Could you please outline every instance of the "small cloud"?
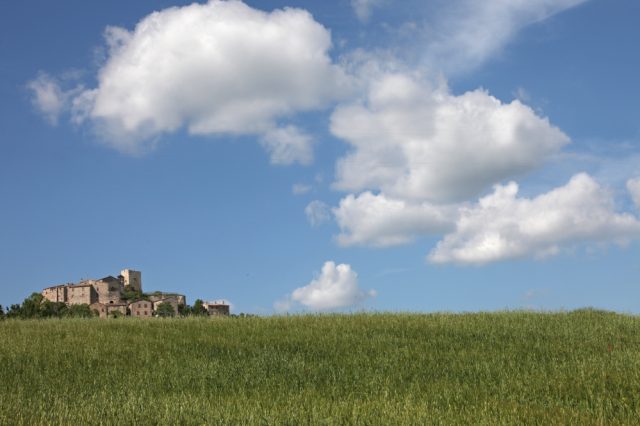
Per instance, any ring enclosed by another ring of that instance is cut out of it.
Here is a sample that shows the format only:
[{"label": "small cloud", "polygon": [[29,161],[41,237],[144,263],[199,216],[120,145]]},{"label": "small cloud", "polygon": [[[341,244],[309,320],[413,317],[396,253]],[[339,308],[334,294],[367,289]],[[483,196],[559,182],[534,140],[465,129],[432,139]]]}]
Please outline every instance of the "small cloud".
[{"label": "small cloud", "polygon": [[425,21],[422,25],[424,35],[417,34],[414,43],[426,51],[426,62],[449,73],[468,72],[478,67],[497,54],[516,37],[519,32],[528,26],[545,20],[557,14],[586,2],[588,0],[538,0],[516,1],[484,1],[451,0],[440,3],[441,7],[432,8],[427,4],[439,2],[423,2],[426,6],[412,9],[412,16],[423,16]]},{"label": "small cloud", "polygon": [[372,11],[375,7],[380,6],[383,2],[383,0],[352,0],[351,3],[355,13],[358,18],[361,22],[367,22],[371,16]]},{"label": "small cloud", "polygon": [[329,261],[324,264],[320,275],[305,286],[296,289],[289,295],[274,304],[274,308],[279,312],[289,311],[296,303],[314,310],[327,310],[351,307],[377,295],[375,290],[364,291],[358,287],[358,274],[347,264],[336,265],[333,261]]},{"label": "small cloud", "polygon": [[272,164],[281,165],[289,165],[297,162],[303,165],[308,165],[313,161],[312,138],[295,127],[290,125],[282,128],[277,128],[267,132],[261,139],[261,143],[270,154]]},{"label": "small cloud", "polygon": [[305,213],[310,224],[314,227],[318,226],[331,220],[331,210],[329,206],[325,203],[319,200],[315,200],[310,202],[305,209]]},{"label": "small cloud", "polygon": [[526,302],[530,302],[536,299],[538,299],[546,296],[550,293],[548,289],[531,289],[527,291],[524,293],[523,298]]},{"label": "small cloud", "polygon": [[512,92],[513,97],[523,103],[529,103],[531,99],[531,97],[527,90],[522,87],[518,87],[515,91]]},{"label": "small cloud", "polygon": [[289,295],[286,297],[274,303],[274,307],[275,311],[279,313],[283,313],[287,312],[291,310],[293,306],[293,303]]},{"label": "small cloud", "polygon": [[523,294],[521,300],[524,308],[527,309],[536,310],[543,309],[544,305],[544,301],[548,299],[548,297],[551,293],[549,289],[530,289]]},{"label": "small cloud", "polygon": [[61,73],[59,77],[54,77],[44,72],[40,72],[37,77],[27,83],[26,88],[30,91],[31,101],[36,110],[41,113],[47,122],[53,126],[57,125],[61,116],[66,113],[71,112],[72,116],[75,114],[75,105],[77,98],[84,90],[84,86],[77,81],[82,77],[83,71],[75,69],[70,69]]},{"label": "small cloud", "polygon": [[292,193],[295,195],[303,195],[311,191],[312,187],[310,185],[299,183],[297,183],[292,186]]},{"label": "small cloud", "polygon": [[62,89],[57,81],[49,75],[45,73],[40,73],[37,78],[28,82],[27,87],[31,92],[32,97],[31,100],[35,108],[42,114],[49,124],[56,126],[60,116],[67,107],[68,101],[68,97]]},{"label": "small cloud", "polygon": [[627,183],[627,188],[637,208],[640,209],[640,177],[637,178],[628,180]]}]

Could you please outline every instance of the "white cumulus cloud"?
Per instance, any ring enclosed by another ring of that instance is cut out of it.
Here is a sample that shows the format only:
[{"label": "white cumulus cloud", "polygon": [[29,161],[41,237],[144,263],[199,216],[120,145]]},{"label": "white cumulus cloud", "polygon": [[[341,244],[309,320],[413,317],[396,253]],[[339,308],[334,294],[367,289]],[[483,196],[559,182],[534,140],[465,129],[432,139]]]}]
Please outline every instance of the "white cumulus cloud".
[{"label": "white cumulus cloud", "polygon": [[331,116],[331,132],[352,145],[352,151],[337,162],[335,188],[347,191],[380,190],[387,196],[398,199],[443,203],[464,200],[478,195],[495,183],[536,169],[569,142],[569,138],[545,118],[539,116],[529,107],[516,100],[506,105],[483,90],[471,91],[458,96],[451,94],[444,83],[433,83],[422,77],[404,72],[382,73],[372,80],[366,101],[340,106]]},{"label": "white cumulus cloud", "polygon": [[504,185],[497,185],[493,193],[480,199],[477,205],[461,209],[455,232],[447,235],[427,257],[431,262],[438,263],[454,262],[458,263],[479,264],[526,256],[543,257],[559,253],[562,248],[587,243],[616,243],[623,244],[640,237],[640,221],[629,213],[616,213],[612,194],[586,174],[577,174],[565,185],[531,199],[517,197],[518,187],[514,182]]},{"label": "white cumulus cloud", "polygon": [[633,179],[629,179],[627,182],[627,188],[637,208],[640,209],[640,177]]},{"label": "white cumulus cloud", "polygon": [[342,232],[337,236],[338,243],[343,246],[356,245],[369,245],[382,247],[409,243],[414,240],[417,236],[439,234],[454,229],[456,208],[452,206],[438,206],[427,203],[413,203],[402,200],[391,199],[381,194],[375,195],[367,191],[356,196],[351,194],[341,200],[339,206],[333,209],[333,213]]},{"label": "white cumulus cloud", "polygon": [[74,99],[75,121],[91,121],[113,147],[125,151],[138,151],[143,142],[184,127],[192,134],[203,135],[230,134],[246,134],[263,135],[262,142],[271,153],[272,162],[279,164],[295,162],[308,163],[311,158],[310,138],[294,127],[279,125],[280,121],[297,112],[322,108],[347,91],[347,78],[340,68],[333,64],[328,54],[331,44],[330,33],[305,10],[289,8],[268,13],[254,9],[239,1],[224,1],[212,0],[207,3],[171,8],[153,13],[142,19],[132,31],[111,26],[104,32],[109,49],[107,60],[99,72],[97,88],[85,91]]},{"label": "white cumulus cloud", "polygon": [[375,290],[365,291],[359,288],[357,273],[347,264],[336,264],[332,261],[327,261],[323,266],[320,275],[313,280],[307,285],[296,289],[285,299],[276,303],[274,307],[279,310],[288,310],[296,303],[314,310],[328,310],[349,307],[362,303],[367,299],[376,296]]}]

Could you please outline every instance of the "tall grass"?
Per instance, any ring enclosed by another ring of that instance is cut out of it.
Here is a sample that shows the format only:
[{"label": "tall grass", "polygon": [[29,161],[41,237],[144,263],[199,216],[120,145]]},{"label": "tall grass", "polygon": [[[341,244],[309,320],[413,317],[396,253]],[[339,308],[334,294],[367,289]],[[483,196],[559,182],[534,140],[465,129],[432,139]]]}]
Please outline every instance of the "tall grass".
[{"label": "tall grass", "polygon": [[0,322],[0,424],[425,424],[637,424],[640,414],[640,317],[585,310],[568,313],[540,313],[518,312],[467,314],[374,314],[244,318],[149,320],[53,320]]}]

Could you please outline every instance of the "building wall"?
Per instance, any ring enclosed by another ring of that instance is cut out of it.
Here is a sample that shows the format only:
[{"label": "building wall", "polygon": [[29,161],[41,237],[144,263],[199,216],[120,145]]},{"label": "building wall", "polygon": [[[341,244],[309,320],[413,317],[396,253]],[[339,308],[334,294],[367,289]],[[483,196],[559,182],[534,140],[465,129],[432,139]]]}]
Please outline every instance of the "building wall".
[{"label": "building wall", "polygon": [[72,285],[68,286],[67,291],[67,304],[86,304],[90,305],[98,301],[98,296],[96,291],[92,285],[88,284],[84,284],[80,285]]},{"label": "building wall", "polygon": [[186,296],[181,294],[176,293],[154,292],[149,295],[150,301],[154,302],[166,299],[175,299],[178,305],[186,305]]},{"label": "building wall", "polygon": [[225,304],[220,304],[216,303],[216,304],[205,303],[203,305],[207,311],[208,315],[213,316],[225,316],[230,314],[230,312],[229,305]]},{"label": "building wall", "polygon": [[153,307],[155,312],[156,311],[161,303],[169,303],[172,307],[174,311],[175,315],[178,315],[178,300],[175,298],[166,298],[168,299],[163,299],[153,302]]},{"label": "building wall", "polygon": [[142,272],[128,269],[123,269],[120,274],[123,278],[123,281],[125,288],[137,291],[142,293],[142,286],[141,273]]},{"label": "building wall", "polygon": [[93,283],[96,290],[98,297],[98,302],[107,304],[120,303],[121,301],[121,290],[119,282],[109,282],[100,280]]},{"label": "building wall", "polygon": [[90,308],[92,312],[97,312],[99,317],[102,318],[107,318],[107,308],[105,304],[101,303],[94,303],[90,305]]},{"label": "building wall", "polygon": [[97,312],[100,318],[111,318],[114,312],[120,312],[121,316],[126,316],[127,312],[127,305],[123,303],[117,304],[107,304],[96,302],[98,303],[91,304],[90,308],[92,312]]},{"label": "building wall", "polygon": [[67,288],[64,284],[59,286],[56,286],[47,288],[42,291],[43,297],[52,302],[67,302]]},{"label": "building wall", "polygon": [[110,318],[115,312],[119,312],[122,316],[126,316],[127,312],[127,305],[123,303],[119,303],[121,304],[110,304],[106,305],[107,313]]},{"label": "building wall", "polygon": [[140,301],[129,304],[129,308],[132,317],[152,317],[153,313],[153,303],[149,301]]}]

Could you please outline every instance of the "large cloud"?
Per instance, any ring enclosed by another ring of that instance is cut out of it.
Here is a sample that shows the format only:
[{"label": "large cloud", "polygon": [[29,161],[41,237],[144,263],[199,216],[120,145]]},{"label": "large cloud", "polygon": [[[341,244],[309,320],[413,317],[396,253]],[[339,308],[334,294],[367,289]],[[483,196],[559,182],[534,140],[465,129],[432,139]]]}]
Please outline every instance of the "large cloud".
[{"label": "large cloud", "polygon": [[332,211],[341,230],[337,238],[338,243],[343,246],[356,245],[370,245],[380,247],[410,243],[419,235],[440,234],[454,228],[456,209],[451,206],[435,206],[428,203],[413,204],[402,200],[391,199],[381,194],[375,195],[370,192],[365,192],[357,196],[349,195],[340,201],[340,205]]},{"label": "large cloud", "polygon": [[615,213],[613,197],[610,192],[596,183],[591,177],[585,174],[578,174],[572,178],[568,184],[531,199],[517,197],[518,184],[497,185],[493,194],[480,199],[478,205],[461,209],[455,232],[446,236],[429,255],[429,261],[436,263],[451,262],[477,264],[527,256],[543,257],[556,254],[564,247],[571,247],[580,243],[625,243],[640,236],[640,221],[629,213]]},{"label": "large cloud", "polygon": [[358,285],[358,274],[347,264],[340,264],[336,265],[333,261],[328,261],[323,265],[321,274],[307,285],[296,289],[283,301],[276,302],[275,307],[279,310],[287,310],[291,307],[293,303],[298,303],[308,308],[315,310],[328,310],[348,307],[356,305],[377,294],[374,290],[366,291],[361,290]]},{"label": "large cloud", "polygon": [[366,101],[339,107],[331,117],[331,131],[352,145],[353,151],[338,162],[336,188],[349,191],[380,190],[387,196],[405,200],[428,201],[440,203],[463,200],[478,195],[495,183],[535,169],[569,142],[569,138],[546,119],[538,116],[528,107],[516,100],[506,105],[482,90],[471,91],[459,96],[452,95],[444,84],[434,84],[419,76],[397,72],[383,74],[373,79]]},{"label": "large cloud", "polygon": [[98,87],[85,91],[74,100],[74,111],[77,121],[91,120],[114,147],[126,151],[137,151],[142,141],[185,127],[191,134],[210,135],[226,133],[263,135],[262,142],[271,153],[273,163],[309,162],[311,154],[309,137],[293,126],[277,127],[279,121],[296,112],[319,109],[346,91],[347,79],[339,67],[333,65],[327,53],[331,46],[330,33],[307,12],[299,9],[278,10],[268,13],[253,9],[239,1],[222,1],[212,0],[208,3],[170,8],[147,16],[138,23],[133,31],[110,26],[105,33],[109,48],[108,59],[98,74]]}]

